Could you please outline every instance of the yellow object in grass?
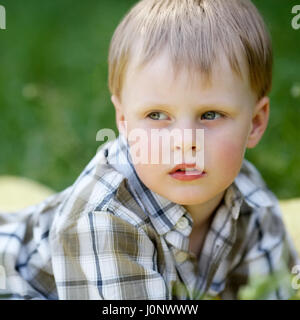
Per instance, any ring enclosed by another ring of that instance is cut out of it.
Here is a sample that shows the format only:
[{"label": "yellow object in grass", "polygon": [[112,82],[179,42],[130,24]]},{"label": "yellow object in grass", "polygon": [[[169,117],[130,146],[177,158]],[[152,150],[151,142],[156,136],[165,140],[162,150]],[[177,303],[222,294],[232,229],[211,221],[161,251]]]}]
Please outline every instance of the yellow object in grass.
[{"label": "yellow object in grass", "polygon": [[0,176],[0,212],[11,212],[19,210],[31,205],[37,204],[52,194],[54,194],[54,191],[47,187],[41,184],[26,178],[21,177],[9,176]]},{"label": "yellow object in grass", "polygon": [[297,199],[283,200],[279,201],[282,213],[283,213],[283,218],[287,229],[294,243],[299,254],[300,256],[300,198],[295,198]]}]

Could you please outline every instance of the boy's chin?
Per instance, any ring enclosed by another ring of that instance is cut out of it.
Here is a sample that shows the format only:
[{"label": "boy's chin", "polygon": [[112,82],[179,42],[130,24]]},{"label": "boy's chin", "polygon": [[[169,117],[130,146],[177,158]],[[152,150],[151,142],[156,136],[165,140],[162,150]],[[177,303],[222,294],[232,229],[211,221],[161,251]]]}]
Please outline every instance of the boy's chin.
[{"label": "boy's chin", "polygon": [[204,198],[202,193],[202,196],[196,195],[192,195],[182,194],[177,196],[173,194],[172,196],[168,197],[164,196],[169,200],[180,205],[187,206],[196,205],[200,205],[208,201],[208,199]]}]

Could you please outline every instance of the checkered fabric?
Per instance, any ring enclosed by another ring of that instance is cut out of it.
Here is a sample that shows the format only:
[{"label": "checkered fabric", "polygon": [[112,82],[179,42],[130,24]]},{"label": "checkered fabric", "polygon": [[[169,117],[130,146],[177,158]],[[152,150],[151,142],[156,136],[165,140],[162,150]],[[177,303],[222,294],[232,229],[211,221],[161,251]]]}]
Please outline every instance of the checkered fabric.
[{"label": "checkered fabric", "polygon": [[[277,199],[268,188],[256,168],[249,161],[244,160],[240,172],[225,193],[223,200],[216,209],[199,257],[188,250],[193,221],[190,215],[184,207],[170,201],[147,188],[138,177],[130,156],[126,139],[121,135],[114,140],[104,144],[77,179],[73,185],[35,205],[14,213],[0,213],[0,265],[5,276],[5,289],[0,290],[0,298],[5,299],[181,299],[200,299],[208,296],[226,299],[236,299],[238,290],[249,281],[250,277],[260,275],[271,275],[283,270],[290,272],[293,266],[299,262],[296,252],[284,226]],[[292,293],[291,282],[283,281],[268,295],[267,299],[288,299]]]}]

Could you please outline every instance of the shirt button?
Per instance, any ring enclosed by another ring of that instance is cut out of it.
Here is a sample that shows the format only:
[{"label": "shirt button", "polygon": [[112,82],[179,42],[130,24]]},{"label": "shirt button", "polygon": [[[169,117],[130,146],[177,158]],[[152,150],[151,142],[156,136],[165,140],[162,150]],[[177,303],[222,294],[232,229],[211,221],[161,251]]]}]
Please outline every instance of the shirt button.
[{"label": "shirt button", "polygon": [[181,217],[176,224],[176,225],[178,228],[178,229],[182,230],[186,228],[189,224],[187,219],[185,217]]},{"label": "shirt button", "polygon": [[179,251],[176,255],[176,261],[180,263],[184,262],[188,257],[188,253],[181,251]]}]

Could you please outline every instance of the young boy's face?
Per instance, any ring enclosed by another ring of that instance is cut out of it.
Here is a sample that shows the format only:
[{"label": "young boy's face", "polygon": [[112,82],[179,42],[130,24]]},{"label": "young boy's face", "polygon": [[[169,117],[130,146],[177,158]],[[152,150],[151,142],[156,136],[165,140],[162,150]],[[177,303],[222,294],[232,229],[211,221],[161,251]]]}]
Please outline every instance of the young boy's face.
[{"label": "young boy's face", "polygon": [[[234,74],[225,58],[220,61],[214,69],[211,86],[205,86],[200,75],[196,81],[192,82],[185,69],[181,70],[175,80],[167,53],[163,52],[160,56],[154,59],[141,70],[136,71],[132,64],[127,73],[120,101],[113,95],[112,100],[116,108],[116,113],[119,130],[123,131],[121,121],[126,121],[128,131],[123,134],[128,136],[132,129],[141,129],[147,132],[148,138],[143,145],[149,152],[149,163],[143,164],[135,164],[135,168],[140,178],[147,187],[164,197],[176,203],[184,205],[192,205],[203,204],[220,196],[233,181],[240,170],[246,147],[254,147],[262,136],[267,124],[269,108],[269,101],[266,96],[256,104],[256,97],[250,88],[248,80],[242,81],[238,76]],[[151,164],[151,129],[166,129],[170,131],[176,128],[180,130],[183,136],[184,129],[192,129],[193,134],[198,129],[204,129],[204,146],[196,143],[195,134],[184,139],[184,144],[176,147],[171,144],[170,153],[171,162],[167,164]],[[174,152],[182,152],[183,163],[191,163],[187,156],[199,151],[204,147],[204,175],[196,179],[187,181],[175,178],[170,173],[176,164],[172,161]],[[131,146],[136,142],[128,140]]]}]

